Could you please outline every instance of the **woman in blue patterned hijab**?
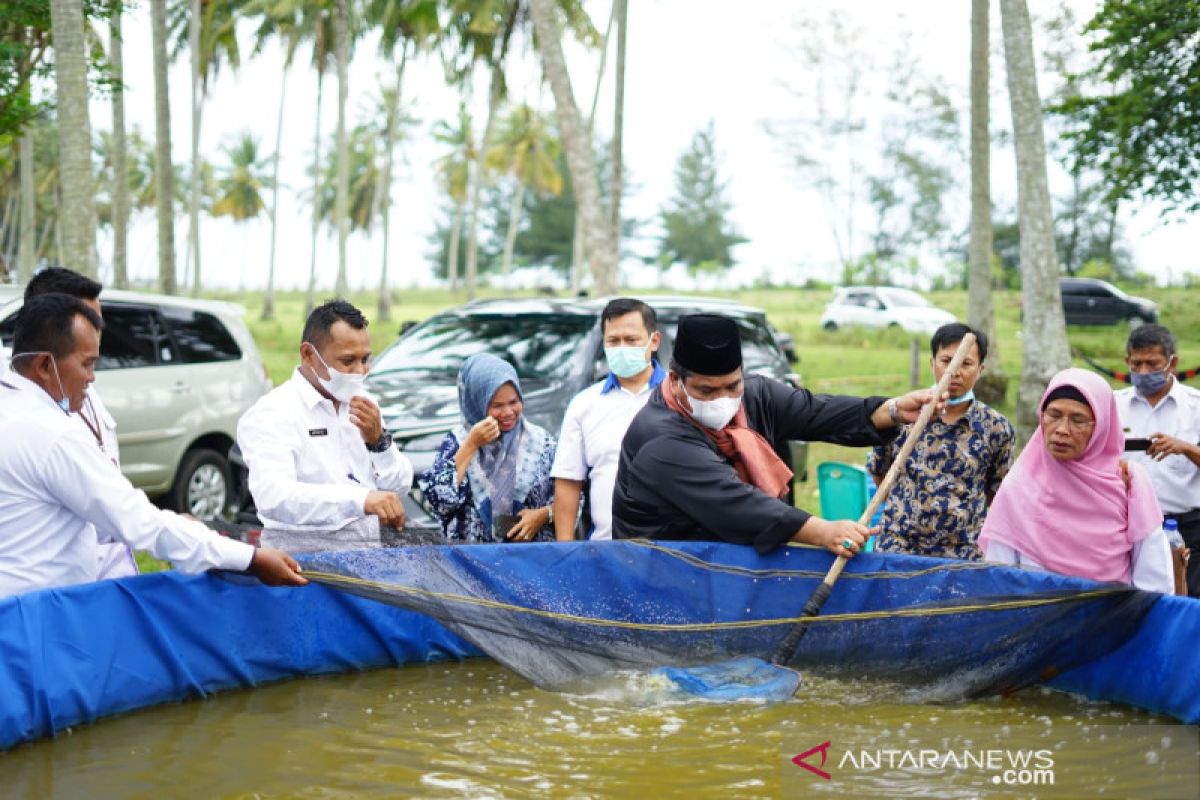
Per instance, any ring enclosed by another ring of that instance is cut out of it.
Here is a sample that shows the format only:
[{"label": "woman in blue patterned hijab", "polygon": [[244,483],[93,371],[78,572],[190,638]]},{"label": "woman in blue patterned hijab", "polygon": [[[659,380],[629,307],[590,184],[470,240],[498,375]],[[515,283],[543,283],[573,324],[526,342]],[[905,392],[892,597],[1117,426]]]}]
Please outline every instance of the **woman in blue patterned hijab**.
[{"label": "woman in blue patterned hijab", "polygon": [[492,354],[474,354],[464,362],[458,377],[458,394],[464,423],[445,438],[432,468],[417,479],[420,489],[442,521],[445,534],[454,540],[491,542],[508,541],[553,540],[550,509],[554,486],[550,476],[556,442],[551,434],[523,417],[523,399],[518,375],[512,365]]}]

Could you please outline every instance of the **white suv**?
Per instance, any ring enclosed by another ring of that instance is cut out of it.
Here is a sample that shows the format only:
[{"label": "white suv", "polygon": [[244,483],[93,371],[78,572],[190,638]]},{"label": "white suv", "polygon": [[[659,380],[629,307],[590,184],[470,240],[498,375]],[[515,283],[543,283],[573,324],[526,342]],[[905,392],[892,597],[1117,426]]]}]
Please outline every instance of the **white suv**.
[{"label": "white suv", "polygon": [[[243,317],[245,309],[235,304],[106,289],[101,295],[105,323],[95,385],[116,422],[122,470],[132,483],[170,508],[208,520],[223,514],[234,501],[227,455],[234,442],[238,418],[271,387],[265,368]],[[16,313],[23,303],[19,288],[1,287],[0,292],[0,342],[11,348]]]},{"label": "white suv", "polygon": [[955,317],[949,312],[935,307],[927,300],[911,290],[894,287],[853,286],[836,289],[834,298],[827,306],[820,320],[821,327],[832,332],[840,327],[859,326],[873,328],[891,327],[904,329],[908,333],[931,335],[942,325],[955,321]]}]

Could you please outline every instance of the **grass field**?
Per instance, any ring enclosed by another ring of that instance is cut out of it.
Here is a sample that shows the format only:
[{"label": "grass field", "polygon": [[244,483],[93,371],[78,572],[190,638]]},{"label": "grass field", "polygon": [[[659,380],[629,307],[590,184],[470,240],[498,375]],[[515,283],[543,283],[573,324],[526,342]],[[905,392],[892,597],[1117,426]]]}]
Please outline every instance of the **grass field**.
[{"label": "grass field", "polygon": [[[773,325],[793,336],[800,359],[798,369],[807,387],[816,392],[864,395],[890,395],[910,389],[911,337],[898,330],[842,330],[832,333],[822,330],[817,322],[832,293],[828,290],[777,288],[728,292],[721,296],[765,309]],[[247,320],[274,382],[285,380],[297,362],[300,333],[303,323],[304,299],[301,293],[277,294],[275,320],[261,322],[262,293],[224,293],[210,296],[243,304],[247,310]],[[1188,368],[1200,364],[1200,290],[1152,289],[1133,291],[1159,303],[1161,319],[1180,339],[1181,367]],[[391,322],[373,321],[370,328],[374,352],[379,353],[396,338],[402,320],[419,320],[465,301],[465,296],[444,290],[415,290],[395,293]],[[1007,401],[999,406],[1004,413],[1012,413],[1022,354],[1019,293],[998,291],[995,296],[999,352],[1003,371],[1010,376]],[[1128,327],[1069,327],[1069,343],[1110,368],[1121,367]],[[810,470],[826,459],[863,463],[865,450],[816,443],[810,448]],[[966,291],[944,291],[928,295],[935,304],[963,319],[967,313]],[[352,293],[349,298],[372,320],[378,299],[374,293]],[[818,508],[815,480],[811,480],[797,494],[797,504],[813,511]],[[920,344],[921,385],[931,385],[927,340]],[[652,301],[659,290],[628,293]],[[499,296],[499,292],[484,292],[480,296]]]}]

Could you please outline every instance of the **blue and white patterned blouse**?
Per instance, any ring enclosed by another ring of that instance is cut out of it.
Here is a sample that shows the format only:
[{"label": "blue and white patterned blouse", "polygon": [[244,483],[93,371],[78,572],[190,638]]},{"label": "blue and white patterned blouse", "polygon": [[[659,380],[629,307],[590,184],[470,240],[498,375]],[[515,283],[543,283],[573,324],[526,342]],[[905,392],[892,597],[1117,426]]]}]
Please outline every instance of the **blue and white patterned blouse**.
[{"label": "blue and white patterned blouse", "polygon": [[[417,477],[417,484],[426,500],[440,519],[446,536],[454,540],[469,542],[504,542],[503,535],[494,537],[492,527],[492,502],[481,487],[486,484],[479,474],[478,459],[473,457],[462,481],[457,483],[455,457],[468,432],[466,428],[461,426],[445,436],[431,469]],[[508,513],[515,515],[521,509],[534,509],[551,505],[553,498],[553,483],[551,472],[556,446],[556,439],[544,429],[525,419],[513,496],[521,498]],[[553,526],[547,525],[534,537],[534,541],[555,541]]]},{"label": "blue and white patterned blouse", "polygon": [[[936,416],[930,420],[885,503],[877,550],[965,560],[983,560],[976,540],[987,512],[988,503],[1012,464],[1014,437],[1013,425],[999,412],[976,400],[960,419],[949,425]],[[889,445],[873,448],[866,467],[880,481],[906,440],[911,427],[907,425]]]}]

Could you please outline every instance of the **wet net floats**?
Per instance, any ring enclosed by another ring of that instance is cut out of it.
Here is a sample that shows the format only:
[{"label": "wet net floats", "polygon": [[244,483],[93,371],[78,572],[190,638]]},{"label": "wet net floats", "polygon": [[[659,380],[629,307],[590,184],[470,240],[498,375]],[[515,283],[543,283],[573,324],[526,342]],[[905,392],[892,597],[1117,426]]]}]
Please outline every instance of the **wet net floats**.
[{"label": "wet net floats", "polygon": [[[585,690],[590,682],[625,671],[671,666],[692,667],[740,657],[768,659],[799,618],[798,609],[824,576],[833,558],[826,551],[804,546],[784,547],[764,557],[747,548],[712,542],[663,543],[636,540],[503,546],[449,545],[319,554],[306,558],[306,574],[317,581],[354,594],[429,615],[535,685],[550,690]],[[918,699],[945,700],[1007,692],[1041,681],[1112,651],[1132,636],[1159,596],[1123,587],[976,563],[863,553],[849,562],[835,592],[787,665],[795,669],[895,683]]]}]

